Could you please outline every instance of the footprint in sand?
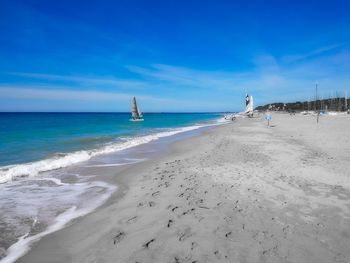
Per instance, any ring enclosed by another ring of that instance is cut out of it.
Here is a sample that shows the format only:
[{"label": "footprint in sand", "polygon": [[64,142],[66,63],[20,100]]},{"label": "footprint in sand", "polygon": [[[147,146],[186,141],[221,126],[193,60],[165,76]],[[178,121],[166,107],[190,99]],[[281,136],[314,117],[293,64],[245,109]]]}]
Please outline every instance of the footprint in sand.
[{"label": "footprint in sand", "polygon": [[152,243],[156,240],[154,238],[146,242],[143,246],[143,247],[148,249],[151,243]]},{"label": "footprint in sand", "polygon": [[175,221],[170,219],[168,222],[167,227],[170,228],[174,222]]},{"label": "footprint in sand", "polygon": [[226,239],[227,238],[228,238],[232,235],[232,231],[231,231],[225,234]]},{"label": "footprint in sand", "polygon": [[194,263],[198,263],[198,261],[196,260],[189,261],[191,260],[191,256],[183,257],[182,258],[178,256],[176,256],[175,255],[174,260],[173,262],[176,263],[187,262]]},{"label": "footprint in sand", "polygon": [[278,245],[275,245],[275,246],[269,249],[267,249],[263,251],[262,250],[262,255],[267,255],[271,253],[276,253],[276,252],[278,249]]},{"label": "footprint in sand", "polygon": [[198,245],[198,243],[194,242],[192,242],[191,245],[191,250],[193,251]]},{"label": "footprint in sand", "polygon": [[159,195],[160,193],[160,191],[155,191],[157,192],[152,193],[153,198],[154,197]]},{"label": "footprint in sand", "polygon": [[214,250],[214,254],[218,260],[219,259],[221,258],[221,252],[220,254],[219,250],[216,250],[215,252]]},{"label": "footprint in sand", "polygon": [[136,216],[134,216],[132,217],[128,219],[127,219],[126,223],[129,224],[135,223],[137,221],[138,217]]},{"label": "footprint in sand", "polygon": [[195,211],[195,208],[192,208],[182,213],[182,215],[187,215],[187,214],[192,212]]},{"label": "footprint in sand", "polygon": [[114,245],[122,241],[126,235],[125,232],[121,231],[118,231],[116,235],[113,237],[113,241]]},{"label": "footprint in sand", "polygon": [[172,211],[173,212],[180,207],[176,206],[175,207],[171,209]]},{"label": "footprint in sand", "polygon": [[192,228],[187,227],[189,228],[187,228],[182,232],[180,233],[179,240],[181,242],[192,236],[191,229]]}]

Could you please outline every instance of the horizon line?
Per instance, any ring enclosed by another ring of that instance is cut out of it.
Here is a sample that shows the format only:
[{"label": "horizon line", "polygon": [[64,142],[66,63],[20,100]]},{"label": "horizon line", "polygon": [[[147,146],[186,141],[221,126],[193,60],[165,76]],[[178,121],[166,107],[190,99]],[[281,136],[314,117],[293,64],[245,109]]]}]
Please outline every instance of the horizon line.
[{"label": "horizon line", "polygon": [[[103,113],[115,113],[132,114],[128,111],[0,111],[0,115],[2,113]],[[237,111],[151,111],[147,112],[141,112],[144,114],[160,114],[158,113],[173,114],[179,113],[188,114],[194,114],[199,113],[197,114],[206,113],[220,113],[235,112],[239,112]]]}]

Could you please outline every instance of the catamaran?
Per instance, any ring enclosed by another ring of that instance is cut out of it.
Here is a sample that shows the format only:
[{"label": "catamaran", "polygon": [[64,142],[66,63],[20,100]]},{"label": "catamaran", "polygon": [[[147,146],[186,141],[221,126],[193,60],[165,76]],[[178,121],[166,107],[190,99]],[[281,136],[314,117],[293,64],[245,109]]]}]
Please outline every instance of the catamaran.
[{"label": "catamaran", "polygon": [[132,114],[132,119],[129,120],[133,121],[144,121],[142,113],[140,112],[137,106],[137,104],[135,96],[134,96],[132,100],[132,106],[131,110]]},{"label": "catamaran", "polygon": [[240,112],[236,113],[229,114],[229,113],[224,116],[225,120],[232,120],[232,121],[236,119],[236,117],[244,117],[248,116],[249,117],[253,117],[254,115],[254,111],[253,96],[246,94],[245,101],[245,107],[246,105],[245,111]]},{"label": "catamaran", "polygon": [[246,94],[246,107],[245,114],[249,117],[253,117],[254,108],[253,103],[253,96],[248,96],[250,95]]}]

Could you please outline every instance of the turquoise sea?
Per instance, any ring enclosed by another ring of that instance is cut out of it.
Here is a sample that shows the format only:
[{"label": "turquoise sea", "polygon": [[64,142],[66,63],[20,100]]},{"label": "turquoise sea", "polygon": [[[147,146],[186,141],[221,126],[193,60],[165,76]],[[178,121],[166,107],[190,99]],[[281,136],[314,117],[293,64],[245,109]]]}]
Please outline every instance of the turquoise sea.
[{"label": "turquoise sea", "polygon": [[160,143],[166,145],[175,134],[190,134],[195,130],[217,124],[223,118],[221,113],[145,113],[143,122],[130,122],[130,113],[0,113],[0,262],[13,262],[30,249],[32,243],[37,241],[43,236],[58,230],[73,219],[91,212],[106,201],[112,193],[118,189],[118,185],[108,183],[101,178],[106,175],[117,176],[118,169],[144,160],[150,157],[151,152],[157,151],[155,146]]},{"label": "turquoise sea", "polygon": [[163,130],[176,128],[198,124],[207,122],[216,118],[219,118],[220,114],[210,113],[149,113],[144,115],[145,121],[141,122],[130,122],[130,113],[0,113],[0,166],[31,162],[50,157],[56,154],[63,154],[81,150],[91,149],[106,144],[115,142],[127,138],[154,133]]}]

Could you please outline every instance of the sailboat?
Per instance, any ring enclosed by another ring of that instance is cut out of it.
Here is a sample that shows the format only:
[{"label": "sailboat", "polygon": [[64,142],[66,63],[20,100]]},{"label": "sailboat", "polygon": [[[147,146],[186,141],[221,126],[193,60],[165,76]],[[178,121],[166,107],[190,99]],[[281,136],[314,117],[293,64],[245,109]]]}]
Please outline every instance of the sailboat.
[{"label": "sailboat", "polygon": [[132,100],[132,106],[131,110],[132,114],[132,119],[129,120],[133,121],[144,121],[142,114],[139,110],[137,106],[137,104],[135,96],[134,96]]},{"label": "sailboat", "polygon": [[248,96],[250,95],[246,94],[246,108],[245,112],[248,117],[253,117],[254,108],[253,103],[253,96]]},{"label": "sailboat", "polygon": [[224,116],[225,120],[230,120],[234,121],[237,117],[244,117],[248,116],[249,118],[254,117],[254,107],[253,96],[246,94],[245,101],[245,107],[246,105],[245,111],[239,112],[237,113],[227,114]]}]

